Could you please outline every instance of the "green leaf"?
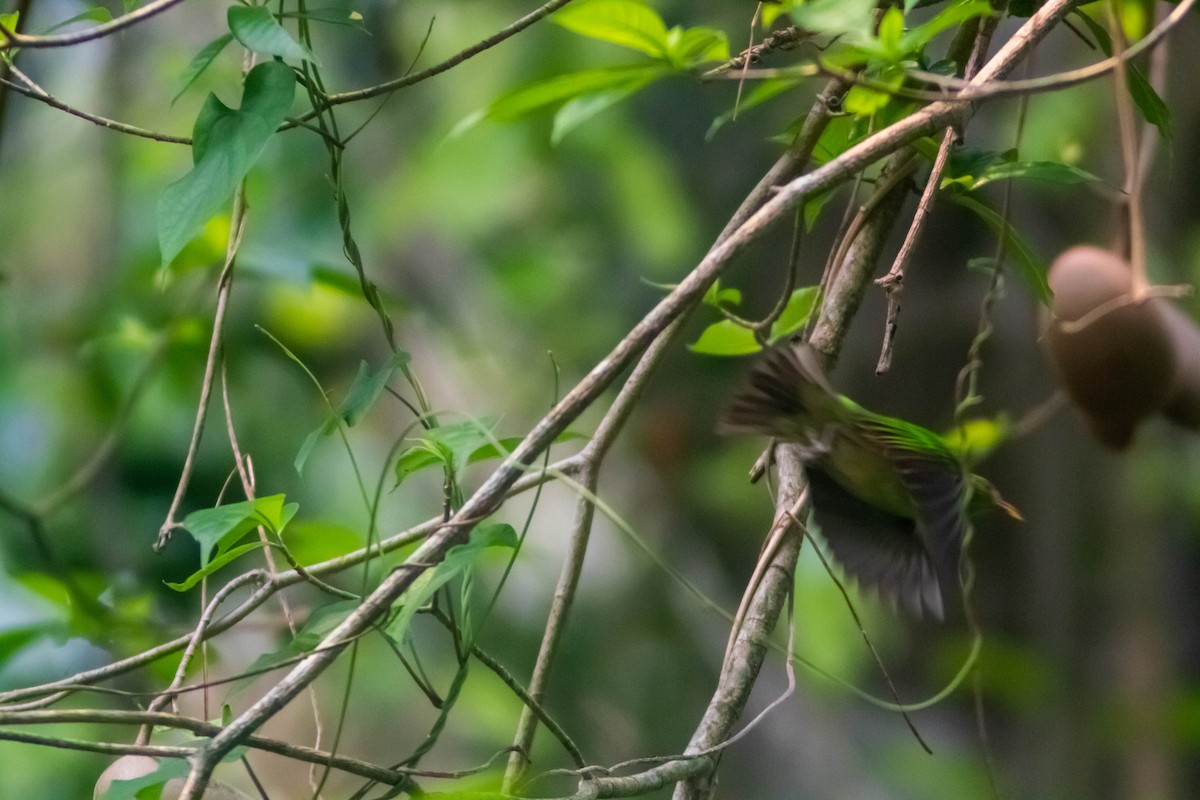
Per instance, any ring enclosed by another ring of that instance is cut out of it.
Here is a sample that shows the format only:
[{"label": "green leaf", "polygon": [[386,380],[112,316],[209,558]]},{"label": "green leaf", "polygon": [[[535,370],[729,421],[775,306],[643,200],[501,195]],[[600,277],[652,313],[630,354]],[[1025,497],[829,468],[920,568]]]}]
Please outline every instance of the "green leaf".
[{"label": "green leaf", "polygon": [[265,5],[232,5],[227,12],[227,22],[230,32],[245,47],[251,51],[267,55],[278,56],[285,59],[304,60],[319,64],[318,60],[307,47],[297,41],[284,29]]},{"label": "green leaf", "polygon": [[819,287],[812,286],[799,288],[794,290],[780,316],[772,326],[770,339],[772,343],[792,334],[804,327],[809,321],[816,308],[820,293]]},{"label": "green leaf", "polygon": [[363,546],[363,537],[359,532],[343,525],[327,522],[298,520],[291,523],[287,528],[283,538],[294,559],[303,566],[307,566],[341,556]]},{"label": "green leaf", "polygon": [[[498,440],[499,448],[492,441],[485,444],[473,451],[468,459],[469,463],[474,463],[495,458],[507,457],[523,441],[523,437],[509,437]],[[586,435],[575,431],[568,430],[561,433],[554,439],[554,443],[560,443],[572,440],[584,440],[590,438]]]},{"label": "green leaf", "polygon": [[275,61],[270,61],[258,65],[247,75],[241,108],[243,112],[259,115],[266,121],[273,131],[284,121],[293,104],[296,82],[295,74],[288,66]]},{"label": "green leaf", "polygon": [[199,569],[180,582],[174,582],[164,581],[165,585],[178,592],[184,592],[189,590],[197,584],[204,578],[215,573],[228,564],[247,553],[262,548],[262,542],[254,541],[225,550]]},{"label": "green leaf", "polygon": [[743,96],[737,106],[715,118],[705,135],[706,141],[710,141],[720,129],[733,120],[735,115],[744,113],[801,84],[802,80],[795,78],[774,78],[759,82]]},{"label": "green leaf", "polygon": [[952,184],[962,185],[966,190],[974,190],[995,181],[1014,179],[1027,179],[1063,185],[1074,185],[1087,182],[1102,182],[1100,178],[1082,169],[1058,162],[1042,161],[1003,161],[991,165],[975,176],[965,175],[960,177],[943,179],[942,188]]},{"label": "green leaf", "polygon": [[885,56],[892,60],[898,60],[904,53],[900,48],[904,30],[904,15],[901,9],[893,6],[885,12],[879,24],[878,35],[879,44]]},{"label": "green leaf", "polygon": [[698,27],[683,29],[677,27],[670,30],[667,38],[669,59],[679,67],[685,69],[707,62],[728,60],[730,55],[727,36],[723,31],[708,27]]},{"label": "green leaf", "polygon": [[397,350],[376,372],[364,361],[360,363],[359,370],[346,395],[333,416],[328,418],[316,429],[308,434],[292,464],[298,473],[302,472],[308,458],[319,441],[335,432],[339,419],[349,427],[354,427],[381,395],[394,372],[408,363],[412,357],[406,352]]},{"label": "green leaf", "polygon": [[433,570],[427,570],[416,579],[401,599],[401,608],[395,619],[384,627],[387,635],[396,642],[402,642],[407,635],[412,619],[420,608],[430,601],[434,594],[456,576],[467,571],[488,547],[517,548],[518,537],[512,526],[504,523],[480,524],[472,531],[469,542],[452,547],[441,562]]},{"label": "green leaf", "polygon": [[210,42],[197,53],[181,75],[171,102],[174,103],[208,67],[225,47],[233,40],[232,34],[227,33]]},{"label": "green leaf", "polygon": [[168,265],[180,251],[202,228],[219,207],[231,197],[237,186],[262,153],[269,139],[284,118],[291,105],[295,87],[294,75],[288,67],[280,62],[270,61],[258,65],[247,75],[241,111],[232,111],[211,95],[199,114],[194,131],[193,153],[194,165],[190,172],[162,191],[157,204],[157,229],[163,264]]},{"label": "green leaf", "polygon": [[4,666],[6,662],[30,644],[44,636],[49,632],[50,626],[41,624],[9,628],[0,632],[0,669]]},{"label": "green leaf", "polygon": [[694,352],[709,355],[730,356],[739,356],[758,352],[762,349],[751,330],[728,319],[724,319],[710,325],[703,331],[697,341],[688,347]]},{"label": "green leaf", "polygon": [[[1126,61],[1126,79],[1128,91],[1145,120],[1156,127],[1161,137],[1168,142],[1172,140],[1170,110],[1137,65]],[[1113,53],[1112,41],[1107,29],[1080,8],[1073,11],[1075,18],[1084,23],[1095,38],[1098,46],[1106,56],[1112,57]]]},{"label": "green leaf", "polygon": [[280,665],[299,655],[310,652],[360,604],[359,600],[348,599],[336,601],[314,608],[305,622],[292,639],[274,651],[260,654],[251,664],[247,672],[254,673]]},{"label": "green leaf", "polygon": [[360,605],[360,601],[355,599],[347,599],[330,603],[313,609],[308,618],[285,649],[287,655],[295,655],[311,651],[352,612]]},{"label": "green leaf", "polygon": [[796,25],[807,30],[828,35],[841,36],[845,43],[857,45],[872,41],[872,18],[877,0],[810,0],[802,5],[793,5],[788,11]]},{"label": "green leaf", "polygon": [[396,469],[396,485],[400,484],[409,474],[436,464],[443,464],[457,476],[470,461],[471,454],[491,441],[493,423],[469,420],[463,422],[440,426],[426,432],[416,445],[400,455]]},{"label": "green leaf", "polygon": [[1146,121],[1155,126],[1162,138],[1168,141],[1172,141],[1171,118],[1169,107],[1150,83],[1137,65],[1127,64],[1126,74],[1128,89],[1132,98]]},{"label": "green leaf", "polygon": [[916,26],[901,37],[897,49],[903,55],[919,50],[940,33],[949,28],[958,26],[972,18],[991,15],[994,11],[989,0],[956,0],[926,22]]},{"label": "green leaf", "polygon": [[586,95],[574,98],[562,106],[555,115],[550,138],[553,145],[558,145],[566,135],[584,122],[613,105],[625,99],[644,87],[645,83]]},{"label": "green leaf", "polygon": [[393,373],[407,364],[412,358],[407,352],[396,351],[379,370],[373,371],[365,361],[361,362],[358,373],[337,413],[349,427],[355,426],[383,392]]},{"label": "green leaf", "polygon": [[406,450],[399,455],[395,469],[396,477],[396,486],[398,486],[410,475],[435,465],[443,465],[449,467],[452,462],[451,454],[437,445],[424,441]]},{"label": "green leaf", "polygon": [[201,546],[201,565],[206,566],[215,551],[219,555],[233,545],[246,534],[261,525],[278,535],[295,514],[299,506],[295,503],[284,505],[284,494],[280,494],[193,512],[184,519],[182,525]]},{"label": "green leaf", "polygon": [[726,288],[721,285],[720,279],[716,279],[710,286],[702,299],[702,303],[720,308],[740,305],[742,298],[742,292],[735,288]]},{"label": "green leaf", "polygon": [[[18,11],[0,14],[0,24],[6,30],[16,32],[18,26],[20,15]],[[4,34],[0,32],[0,44],[6,42],[9,38]]]},{"label": "green leaf", "polygon": [[574,98],[601,92],[627,89],[638,90],[657,78],[664,77],[670,73],[669,68],[658,64],[635,64],[588,70],[553,77],[503,94],[482,112],[474,115],[456,126],[454,133],[458,134],[481,120],[511,121],[541,109],[569,101]]},{"label": "green leaf", "polygon": [[884,109],[892,100],[895,92],[903,85],[906,72],[900,64],[889,64],[878,70],[869,68],[865,74],[881,87],[880,89],[871,88],[865,85],[856,85],[847,93],[844,103],[845,110],[864,118],[872,116]]},{"label": "green leaf", "polygon": [[951,199],[957,204],[971,210],[991,228],[996,235],[1003,238],[1008,252],[1013,256],[1018,268],[1018,273],[1040,302],[1048,306],[1052,297],[1052,293],[1047,282],[1045,265],[1036,257],[1032,250],[1006,219],[990,208],[968,196],[951,195]]},{"label": "green leaf", "polygon": [[[468,421],[439,427],[429,431],[411,447],[400,454],[395,469],[397,486],[410,475],[433,466],[445,466],[457,474],[468,464],[499,457],[505,457],[519,445],[523,437],[509,437],[492,441],[491,428],[484,423],[475,421]],[[561,433],[554,439],[554,443],[590,438],[583,434],[569,430]]]},{"label": "green leaf", "polygon": [[666,25],[656,11],[644,3],[636,0],[588,0],[569,5],[552,15],[550,19],[559,25],[578,34],[638,51],[659,59],[669,59]]}]

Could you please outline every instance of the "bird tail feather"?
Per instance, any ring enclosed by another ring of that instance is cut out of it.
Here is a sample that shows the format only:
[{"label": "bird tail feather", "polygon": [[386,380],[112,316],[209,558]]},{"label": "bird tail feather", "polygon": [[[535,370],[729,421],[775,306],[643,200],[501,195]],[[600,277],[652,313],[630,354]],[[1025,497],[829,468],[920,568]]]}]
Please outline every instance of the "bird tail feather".
[{"label": "bird tail feather", "polygon": [[809,345],[771,350],[754,365],[746,385],[734,397],[718,422],[717,431],[723,434],[760,434],[785,439],[801,439],[816,427],[834,416],[830,405],[840,403],[822,370],[815,352]]}]

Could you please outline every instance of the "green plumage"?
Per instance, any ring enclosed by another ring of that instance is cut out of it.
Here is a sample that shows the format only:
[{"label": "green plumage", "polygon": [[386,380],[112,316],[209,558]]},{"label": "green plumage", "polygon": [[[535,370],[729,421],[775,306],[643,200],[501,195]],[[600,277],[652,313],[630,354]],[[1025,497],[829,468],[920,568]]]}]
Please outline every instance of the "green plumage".
[{"label": "green plumage", "polygon": [[957,582],[962,543],[968,526],[968,513],[996,504],[1015,514],[984,478],[971,474],[945,438],[923,427],[871,412],[833,391],[809,346],[771,350],[754,366],[747,386],[733,398],[718,427],[724,432],[763,434],[799,444],[806,450],[806,469],[812,494],[813,514],[830,551],[849,576],[916,614],[943,617],[946,594]]}]

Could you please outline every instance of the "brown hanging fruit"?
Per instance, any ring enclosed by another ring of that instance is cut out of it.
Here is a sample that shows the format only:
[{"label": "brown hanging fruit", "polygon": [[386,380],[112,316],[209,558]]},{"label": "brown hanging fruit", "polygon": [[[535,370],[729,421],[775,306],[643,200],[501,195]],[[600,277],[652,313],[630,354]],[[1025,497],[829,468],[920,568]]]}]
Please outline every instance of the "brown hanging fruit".
[{"label": "brown hanging fruit", "polygon": [[[1180,314],[1180,319],[1169,320],[1169,312],[1180,313],[1157,300],[1129,301],[1132,274],[1125,261],[1110,252],[1091,246],[1077,246],[1061,254],[1051,266],[1047,280],[1055,296],[1051,306],[1052,319],[1045,337],[1053,365],[1063,389],[1085,417],[1094,436],[1106,446],[1122,450],[1130,444],[1138,423],[1167,406],[1176,388],[1177,363],[1171,327],[1179,327],[1178,337],[1186,339],[1188,320]],[[1192,416],[1200,424],[1200,348],[1196,349],[1193,392],[1186,391],[1177,398],[1179,421]]]}]

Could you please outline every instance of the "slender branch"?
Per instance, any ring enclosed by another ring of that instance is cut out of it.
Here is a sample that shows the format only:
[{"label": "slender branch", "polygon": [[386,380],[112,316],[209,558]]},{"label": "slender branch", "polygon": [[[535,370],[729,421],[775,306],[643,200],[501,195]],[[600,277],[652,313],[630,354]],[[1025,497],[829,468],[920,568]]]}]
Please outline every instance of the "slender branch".
[{"label": "slender branch", "polygon": [[21,35],[0,26],[0,52],[14,48],[47,48],[68,46],[99,39],[143,21],[167,10],[182,0],[153,0],[145,5],[103,24],[77,32],[39,36]]},{"label": "slender branch", "polygon": [[[907,76],[953,92],[948,99],[972,102],[1001,97],[1064,89],[1102,77],[1117,68],[1120,61],[1127,61],[1152,48],[1185,18],[1198,0],[1181,0],[1167,17],[1149,33],[1118,57],[1114,56],[1084,67],[1041,77],[1021,80],[976,82],[915,69],[905,70]],[[730,75],[718,76],[730,79],[763,79],[793,77],[808,77],[823,74],[892,95],[917,100],[935,102],[946,100],[948,95],[904,87],[897,87],[850,72],[818,60],[818,63],[777,69],[748,69],[736,76]]]},{"label": "slender branch", "polygon": [[[256,582],[262,583],[267,576],[260,569],[244,574],[226,584],[216,593],[203,611],[180,660],[173,678],[168,687],[149,704],[148,711],[153,712],[159,711],[174,701],[197,649],[206,638],[206,631],[221,604],[235,591],[246,585]],[[148,724],[138,733],[137,744],[145,744],[149,742],[153,727]]]},{"label": "slender branch", "polygon": [[[347,92],[325,96],[321,101],[324,108],[384,95],[410,86],[442,73],[506,40],[566,5],[573,0],[551,0],[508,26],[430,68],[373,86]],[[315,109],[298,118],[302,122],[316,117],[320,112]]]},{"label": "slender branch", "polygon": [[105,128],[130,135],[162,142],[189,145],[193,142],[190,137],[175,136],[145,129],[78,109],[63,102],[52,95],[14,66],[10,66],[9,71],[24,82],[24,86],[0,76],[0,86]]},{"label": "slender branch", "polygon": [[[10,95],[6,89],[9,72],[8,66],[16,57],[15,53],[8,59],[0,59],[0,152],[3,148],[5,121],[7,116],[8,102]],[[18,0],[14,10],[16,17],[15,29],[19,32],[26,25],[33,7],[33,0]]]},{"label": "slender branch", "polygon": [[[915,214],[906,234],[905,239],[888,273],[875,281],[886,290],[888,303],[883,342],[875,374],[883,374],[890,369],[900,308],[900,296],[903,289],[903,279],[917,242],[923,233],[951,149],[957,137],[957,132],[949,128],[943,135],[941,144],[927,180]],[[998,17],[989,16],[979,23],[964,74],[968,78],[973,77],[985,55],[998,22]]]}]

